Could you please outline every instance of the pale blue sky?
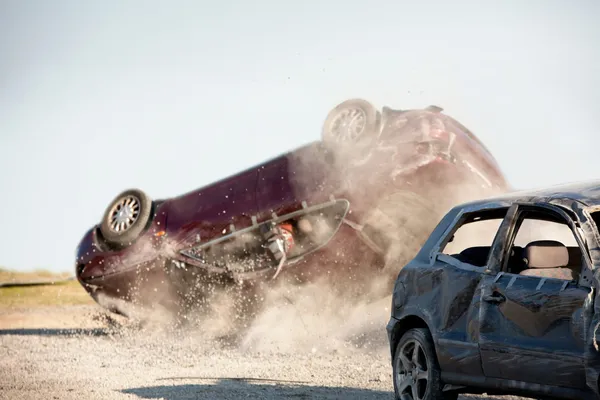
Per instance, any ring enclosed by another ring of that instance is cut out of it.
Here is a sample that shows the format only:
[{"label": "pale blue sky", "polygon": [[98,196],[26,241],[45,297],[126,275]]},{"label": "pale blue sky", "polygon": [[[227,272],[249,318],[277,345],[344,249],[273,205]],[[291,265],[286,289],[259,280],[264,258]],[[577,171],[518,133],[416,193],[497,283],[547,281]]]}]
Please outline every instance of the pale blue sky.
[{"label": "pale blue sky", "polygon": [[476,133],[492,151],[514,187],[523,188],[599,177],[597,119],[600,115],[600,2],[591,0],[437,1],[164,1],[56,1],[0,0],[0,265],[17,269],[73,270],[74,250],[82,234],[100,219],[106,205],[118,192],[129,187],[140,187],[155,198],[173,196],[211,182],[287,150],[319,138],[322,121],[330,108],[349,97],[364,97],[379,107],[414,108],[437,104]]}]

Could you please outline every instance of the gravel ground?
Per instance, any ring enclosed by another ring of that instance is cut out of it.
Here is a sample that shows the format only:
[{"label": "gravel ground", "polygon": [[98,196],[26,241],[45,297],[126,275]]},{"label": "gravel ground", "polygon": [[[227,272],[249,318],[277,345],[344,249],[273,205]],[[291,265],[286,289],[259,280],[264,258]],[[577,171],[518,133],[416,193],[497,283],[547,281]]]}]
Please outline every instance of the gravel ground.
[{"label": "gravel ground", "polygon": [[[122,325],[123,320],[107,318],[98,306],[53,306],[31,309],[15,309],[0,313],[0,398],[5,399],[221,399],[257,398],[312,399],[393,399],[391,369],[383,334],[366,345],[347,344],[334,346],[317,331],[311,342],[257,340],[278,337],[267,334],[273,330],[255,330],[253,339],[242,346],[208,337],[202,332],[192,329],[169,330],[159,326]],[[489,399],[518,399],[511,397],[463,396],[464,400]],[[271,316],[281,321],[281,314]]]}]

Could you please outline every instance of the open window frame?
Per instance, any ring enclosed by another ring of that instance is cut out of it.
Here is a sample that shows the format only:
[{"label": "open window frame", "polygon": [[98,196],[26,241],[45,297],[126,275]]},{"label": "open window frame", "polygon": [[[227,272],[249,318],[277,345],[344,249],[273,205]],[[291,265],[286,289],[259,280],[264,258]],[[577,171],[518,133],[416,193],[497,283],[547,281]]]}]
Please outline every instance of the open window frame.
[{"label": "open window frame", "polygon": [[507,227],[508,231],[501,249],[498,267],[499,270],[494,272],[508,273],[508,263],[510,259],[510,253],[523,221],[531,214],[544,215],[548,216],[548,219],[539,219],[554,222],[560,221],[570,229],[581,252],[581,270],[578,279],[574,281],[569,281],[558,279],[567,282],[571,282],[581,286],[592,287],[592,264],[591,260],[583,233],[578,229],[579,221],[574,213],[556,205],[537,203],[524,203],[520,202],[514,204],[511,209],[513,216]]},{"label": "open window frame", "polygon": [[[489,271],[489,267],[493,253],[493,250],[498,240],[498,235],[502,233],[502,228],[505,224],[511,208],[509,205],[495,205],[493,206],[485,207],[474,209],[467,209],[461,210],[443,233],[440,239],[433,248],[431,255],[431,260],[432,264],[437,260],[462,269],[473,271],[478,271],[483,273]],[[481,266],[463,261],[451,255],[444,253],[446,247],[459,229],[468,224],[490,220],[500,220],[499,226],[495,233],[487,255],[485,264]]]}]

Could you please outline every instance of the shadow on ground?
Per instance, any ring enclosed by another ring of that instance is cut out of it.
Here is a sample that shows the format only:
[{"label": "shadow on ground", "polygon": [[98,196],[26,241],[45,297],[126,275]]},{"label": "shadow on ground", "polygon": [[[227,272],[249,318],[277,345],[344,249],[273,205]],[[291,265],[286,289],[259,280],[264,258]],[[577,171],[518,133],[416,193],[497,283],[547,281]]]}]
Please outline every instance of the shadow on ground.
[{"label": "shadow on ground", "polygon": [[241,398],[254,399],[341,399],[364,399],[368,400],[379,399],[389,400],[394,397],[392,392],[363,389],[339,387],[312,386],[288,381],[266,380],[258,384],[250,383],[256,379],[219,379],[216,383],[198,384],[164,385],[122,390],[122,393],[135,395],[142,399],[186,400],[191,399],[237,399]]},{"label": "shadow on ground", "polygon": [[41,328],[39,329],[0,329],[0,336],[12,335],[19,336],[105,336],[109,334],[108,330],[100,328],[84,329],[77,328],[75,329],[51,329]]},{"label": "shadow on ground", "polygon": [[[254,399],[342,399],[357,400],[361,399],[370,400],[389,400],[394,398],[392,387],[389,391],[354,388],[319,386],[307,385],[299,381],[247,378],[204,378],[183,377],[179,378],[168,378],[160,380],[206,380],[212,382],[205,384],[185,384],[163,385],[121,390],[122,393],[135,395],[142,399],[170,400],[209,399],[237,399],[241,398]],[[507,400],[513,397],[463,395],[458,398],[464,400]]]}]

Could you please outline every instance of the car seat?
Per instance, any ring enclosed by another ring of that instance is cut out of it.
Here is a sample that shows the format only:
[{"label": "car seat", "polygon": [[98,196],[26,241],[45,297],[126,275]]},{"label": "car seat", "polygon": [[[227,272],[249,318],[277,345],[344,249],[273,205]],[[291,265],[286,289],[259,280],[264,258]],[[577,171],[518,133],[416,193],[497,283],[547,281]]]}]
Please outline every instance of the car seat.
[{"label": "car seat", "polygon": [[523,260],[527,268],[520,273],[520,275],[545,277],[566,280],[573,280],[577,279],[582,265],[570,265],[569,249],[561,242],[549,240],[541,240],[528,243],[523,252]]}]

